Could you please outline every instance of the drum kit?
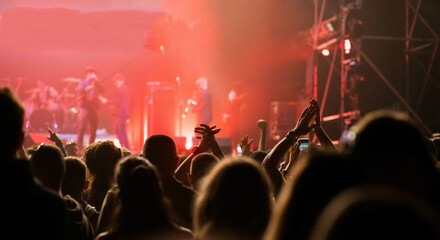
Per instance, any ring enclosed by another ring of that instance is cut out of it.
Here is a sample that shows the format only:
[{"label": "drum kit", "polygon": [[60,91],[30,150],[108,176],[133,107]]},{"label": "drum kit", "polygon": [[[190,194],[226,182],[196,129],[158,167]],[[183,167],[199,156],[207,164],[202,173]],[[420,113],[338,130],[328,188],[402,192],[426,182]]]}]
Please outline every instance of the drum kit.
[{"label": "drum kit", "polygon": [[[77,78],[69,77],[61,80],[66,83],[66,86],[58,96],[43,101],[39,100],[31,99],[24,101],[24,106],[26,110],[26,129],[31,132],[46,133],[48,128],[56,130],[57,132],[72,133],[76,132],[78,111],[78,107],[74,100],[77,96],[76,86],[81,80]],[[25,91],[28,94],[33,94],[41,92],[41,88],[36,88]]]}]

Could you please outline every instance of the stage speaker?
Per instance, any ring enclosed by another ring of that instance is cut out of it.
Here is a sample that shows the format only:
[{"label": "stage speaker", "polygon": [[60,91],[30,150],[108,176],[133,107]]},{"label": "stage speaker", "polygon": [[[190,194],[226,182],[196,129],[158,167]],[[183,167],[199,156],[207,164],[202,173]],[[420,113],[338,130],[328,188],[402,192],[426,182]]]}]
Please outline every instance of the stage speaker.
[{"label": "stage speaker", "polygon": [[51,144],[55,145],[56,144],[47,139],[47,137],[50,135],[46,133],[29,133],[29,135],[26,135],[24,139],[23,145],[25,148],[30,147],[36,144],[46,143],[47,144]]},{"label": "stage speaker", "polygon": [[276,102],[271,102],[270,109],[269,132],[269,138],[272,140],[278,141],[282,138],[295,126],[295,122],[298,116],[297,113],[297,102],[284,102],[274,101]]},{"label": "stage speaker", "polygon": [[149,82],[147,85],[147,105],[146,110],[147,132],[148,136],[157,134],[161,134],[173,137],[175,136],[176,114],[176,108],[175,87],[169,83],[157,82]]},{"label": "stage speaker", "polygon": [[[232,153],[232,144],[230,138],[218,137],[220,138],[216,138],[216,140],[222,151],[223,151],[224,155],[231,155]],[[193,143],[193,145],[197,145],[200,143],[200,139],[193,137],[192,141]]]}]

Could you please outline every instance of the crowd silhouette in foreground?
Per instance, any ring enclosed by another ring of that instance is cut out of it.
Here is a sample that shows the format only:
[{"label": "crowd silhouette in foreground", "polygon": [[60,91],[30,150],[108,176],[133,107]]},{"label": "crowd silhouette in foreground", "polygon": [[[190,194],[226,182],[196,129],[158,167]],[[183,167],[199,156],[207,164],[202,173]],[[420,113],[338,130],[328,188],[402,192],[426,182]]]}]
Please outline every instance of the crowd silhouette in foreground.
[{"label": "crowd silhouette in foreground", "polygon": [[[261,131],[257,149],[250,149],[253,140],[244,135],[241,141],[242,155],[225,155],[216,140],[216,135],[220,130],[213,126],[201,125],[194,130],[202,139],[185,158],[178,155],[176,145],[171,136],[153,135],[146,140],[140,155],[135,155],[126,149],[120,149],[110,141],[101,141],[90,144],[80,156],[74,143],[63,145],[56,133],[49,132],[48,137],[55,144],[43,144],[26,149],[23,146],[24,134],[23,130],[24,108],[8,87],[0,88],[0,156],[2,160],[3,204],[2,238],[17,239],[90,239],[105,240],[128,239],[192,239],[196,240],[253,239],[275,240],[288,239],[308,240],[359,239],[440,239],[440,208],[439,135],[426,136],[406,113],[383,110],[368,113],[346,133],[345,141],[335,146],[321,126],[318,103],[312,98],[290,131],[272,148],[266,149],[266,123],[262,120],[256,124]],[[304,150],[299,149],[298,139],[312,132],[317,140]]]}]

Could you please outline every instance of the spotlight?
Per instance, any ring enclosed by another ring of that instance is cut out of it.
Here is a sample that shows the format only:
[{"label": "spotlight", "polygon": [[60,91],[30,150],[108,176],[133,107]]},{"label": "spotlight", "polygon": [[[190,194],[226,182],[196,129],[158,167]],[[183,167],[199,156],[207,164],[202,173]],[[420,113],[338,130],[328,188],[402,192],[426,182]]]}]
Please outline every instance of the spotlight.
[{"label": "spotlight", "polygon": [[350,54],[351,50],[351,43],[349,39],[345,39],[344,44],[345,54]]},{"label": "spotlight", "polygon": [[325,48],[323,49],[322,50],[322,55],[325,56],[329,56],[330,54],[330,53],[329,49]]}]

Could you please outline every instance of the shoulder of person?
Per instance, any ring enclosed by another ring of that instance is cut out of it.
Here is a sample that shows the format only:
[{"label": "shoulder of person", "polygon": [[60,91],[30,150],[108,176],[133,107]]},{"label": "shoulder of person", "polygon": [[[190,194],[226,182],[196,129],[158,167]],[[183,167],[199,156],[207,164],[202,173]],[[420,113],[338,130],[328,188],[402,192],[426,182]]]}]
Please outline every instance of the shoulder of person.
[{"label": "shoulder of person", "polygon": [[115,238],[112,233],[106,232],[102,232],[104,233],[100,233],[95,239],[96,240],[115,240],[119,238]]},{"label": "shoulder of person", "polygon": [[118,185],[114,186],[108,190],[106,194],[106,198],[109,198],[114,199],[119,197],[119,194],[120,190],[118,186],[116,186]]},{"label": "shoulder of person", "polygon": [[177,179],[174,177],[173,176],[174,182],[176,187],[183,189],[183,191],[185,191],[189,192],[194,193],[194,190],[190,187],[181,182]]},{"label": "shoulder of person", "polygon": [[64,201],[66,206],[70,213],[71,212],[83,212],[82,209],[81,205],[73,198],[69,195],[65,195],[63,198]]}]

